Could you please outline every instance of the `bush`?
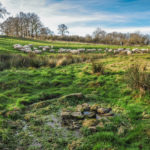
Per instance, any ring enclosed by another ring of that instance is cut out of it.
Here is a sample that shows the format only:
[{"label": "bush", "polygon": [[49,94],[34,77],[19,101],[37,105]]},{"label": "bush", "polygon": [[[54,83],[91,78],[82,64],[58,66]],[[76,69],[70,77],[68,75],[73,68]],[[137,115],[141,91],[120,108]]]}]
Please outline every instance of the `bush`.
[{"label": "bush", "polygon": [[141,91],[141,92],[145,92],[150,90],[150,73],[147,72],[147,70],[146,65],[143,66],[136,64],[131,66],[128,69],[126,74],[125,75],[125,80],[128,85],[133,89],[137,89]]},{"label": "bush", "polygon": [[105,70],[104,65],[103,63],[98,63],[92,62],[92,69],[93,73],[99,73],[103,75],[105,74]]}]

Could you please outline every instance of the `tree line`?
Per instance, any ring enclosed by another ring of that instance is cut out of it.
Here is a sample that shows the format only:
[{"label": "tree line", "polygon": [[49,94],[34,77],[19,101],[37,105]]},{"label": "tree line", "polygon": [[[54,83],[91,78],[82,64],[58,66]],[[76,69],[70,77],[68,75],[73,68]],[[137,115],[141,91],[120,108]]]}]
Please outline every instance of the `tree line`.
[{"label": "tree line", "polygon": [[[0,30],[4,35],[16,37],[30,38],[46,40],[55,40],[74,41],[78,42],[97,43],[106,44],[125,45],[146,45],[150,44],[150,36],[148,35],[144,35],[139,32],[131,33],[120,33],[116,32],[108,33],[100,28],[98,28],[94,31],[92,35],[86,35],[85,37],[76,35],[69,35],[68,27],[64,24],[62,24],[58,25],[58,32],[60,36],[54,34],[54,32],[49,29],[50,28],[44,26],[41,21],[38,15],[34,13],[27,13],[21,12],[14,17],[9,17],[4,21],[0,24]],[[4,17],[5,14],[8,14],[7,9],[3,8],[1,2],[0,4],[0,18]]]}]

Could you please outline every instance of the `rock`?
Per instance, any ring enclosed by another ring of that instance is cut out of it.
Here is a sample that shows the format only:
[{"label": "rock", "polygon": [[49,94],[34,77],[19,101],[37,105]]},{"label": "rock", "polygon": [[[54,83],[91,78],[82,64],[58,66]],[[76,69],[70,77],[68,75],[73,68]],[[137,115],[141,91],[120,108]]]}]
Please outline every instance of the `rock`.
[{"label": "rock", "polygon": [[96,117],[96,113],[91,111],[85,111],[84,113],[83,111],[84,117],[89,118],[95,118]]},{"label": "rock", "polygon": [[90,108],[91,111],[97,111],[97,110],[99,106],[98,104],[93,104]]},{"label": "rock", "polygon": [[120,126],[118,129],[118,135],[124,134],[125,130],[125,127],[124,126]]},{"label": "rock", "polygon": [[81,105],[83,106],[82,107],[84,111],[89,111],[90,109],[90,108],[89,104],[85,103]]},{"label": "rock", "polygon": [[63,112],[65,111],[61,112],[61,115],[62,119],[67,119],[71,118],[71,112],[67,111]]},{"label": "rock", "polygon": [[79,121],[73,121],[71,126],[70,129],[79,129],[81,127],[82,123]]},{"label": "rock", "polygon": [[98,108],[97,111],[99,114],[103,114],[108,113],[113,109],[110,108]]},{"label": "rock", "polygon": [[83,108],[82,105],[77,105],[76,110],[82,112],[83,112]]},{"label": "rock", "polygon": [[113,112],[109,112],[109,113],[102,114],[105,116],[114,116],[114,113]]},{"label": "rock", "polygon": [[84,127],[96,126],[98,123],[99,122],[95,119],[85,119],[82,124],[83,128]]},{"label": "rock", "polygon": [[73,118],[78,119],[83,119],[84,117],[82,113],[80,112],[72,112],[71,115]]}]

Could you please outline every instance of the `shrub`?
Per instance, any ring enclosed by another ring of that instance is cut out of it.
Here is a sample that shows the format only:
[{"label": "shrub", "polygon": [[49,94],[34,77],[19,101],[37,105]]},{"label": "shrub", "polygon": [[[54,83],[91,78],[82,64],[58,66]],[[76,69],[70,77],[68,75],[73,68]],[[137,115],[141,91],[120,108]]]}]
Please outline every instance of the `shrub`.
[{"label": "shrub", "polygon": [[135,65],[130,66],[127,71],[125,75],[125,80],[128,85],[133,89],[137,89],[141,91],[141,92],[145,92],[150,90],[150,73],[147,72],[147,70],[146,65],[142,66],[138,64],[133,64]]},{"label": "shrub", "polygon": [[105,74],[105,68],[103,63],[98,63],[92,62],[92,69],[93,73],[99,73],[103,75]]}]

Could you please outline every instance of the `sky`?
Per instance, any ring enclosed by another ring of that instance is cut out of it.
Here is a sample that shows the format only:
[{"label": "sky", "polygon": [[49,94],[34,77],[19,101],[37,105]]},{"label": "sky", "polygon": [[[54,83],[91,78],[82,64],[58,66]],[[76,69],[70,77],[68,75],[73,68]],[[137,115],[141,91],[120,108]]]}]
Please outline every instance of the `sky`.
[{"label": "sky", "polygon": [[150,34],[150,0],[0,0],[3,6],[10,12],[10,16],[14,16],[21,11],[26,12],[33,12],[37,14],[40,18],[42,22],[45,26],[50,28],[55,34],[59,33],[57,29],[59,24],[65,24],[68,26],[70,35],[77,35],[84,36],[87,34],[92,34],[97,27],[101,28],[107,32],[111,32],[115,31],[124,33],[127,32],[135,32],[139,31],[145,34]]}]

